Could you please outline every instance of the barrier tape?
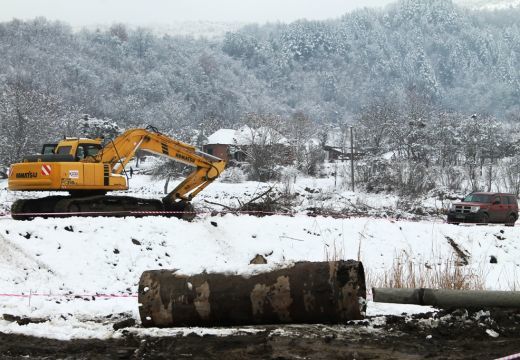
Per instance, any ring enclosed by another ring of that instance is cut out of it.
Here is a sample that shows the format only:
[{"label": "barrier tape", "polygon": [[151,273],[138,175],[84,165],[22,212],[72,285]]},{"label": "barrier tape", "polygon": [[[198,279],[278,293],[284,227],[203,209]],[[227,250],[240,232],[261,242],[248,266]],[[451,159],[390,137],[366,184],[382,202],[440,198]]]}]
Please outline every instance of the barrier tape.
[{"label": "barrier tape", "polygon": [[221,211],[207,212],[185,211],[101,211],[79,212],[48,212],[26,213],[11,213],[11,215],[18,216],[26,216],[30,217],[35,216],[43,217],[60,216],[70,216],[81,215],[85,216],[94,215],[108,215],[119,214],[123,216],[142,215],[153,215],[184,214],[197,214],[201,215],[206,214],[235,214],[240,213],[245,214],[252,213],[257,214],[255,213],[270,215],[283,215],[292,216],[297,213],[260,211],[252,210],[250,211]]},{"label": "barrier tape", "polygon": [[65,217],[78,216],[82,217],[91,216],[120,216],[118,217],[133,216],[160,215],[178,215],[182,214],[215,216],[228,214],[243,215],[276,215],[293,217],[297,215],[304,215],[310,217],[329,217],[341,219],[356,218],[364,218],[368,217],[393,221],[399,221],[401,220],[419,222],[424,221],[440,223],[446,223],[446,220],[434,219],[429,220],[425,219],[412,219],[404,217],[398,218],[372,215],[355,213],[341,213],[337,212],[317,213],[311,211],[295,212],[285,212],[254,210],[247,210],[235,211],[231,210],[225,211],[222,210],[218,211],[213,211],[200,212],[194,211],[101,211],[79,212],[43,212],[21,213],[12,213],[8,212],[0,215],[6,216],[31,217]]},{"label": "barrier tape", "polygon": [[23,294],[5,293],[0,293],[0,297],[11,297],[20,298],[43,297],[50,297],[65,298],[69,297],[76,298],[136,298],[139,296],[136,294],[69,294],[33,293],[26,294],[22,293]]},{"label": "barrier tape", "polygon": [[[315,213],[311,211],[303,212],[280,212],[256,210],[230,211],[211,211],[207,212],[187,211],[107,211],[85,212],[59,212],[51,213],[47,212],[35,213],[6,213],[0,214],[0,217],[4,216],[7,217],[12,215],[22,217],[65,217],[76,216],[80,217],[95,216],[113,216],[122,217],[131,216],[164,215],[177,215],[182,214],[215,216],[220,215],[232,214],[239,215],[276,215],[293,217],[297,215],[305,215],[309,217],[331,217],[337,219],[362,218],[366,218],[383,219],[391,221],[425,222],[434,223],[445,223],[450,224],[446,220],[434,219],[412,219],[404,217],[397,218],[354,213],[337,213],[333,212],[325,213]],[[505,223],[469,223],[461,222],[457,225],[501,225]]]}]

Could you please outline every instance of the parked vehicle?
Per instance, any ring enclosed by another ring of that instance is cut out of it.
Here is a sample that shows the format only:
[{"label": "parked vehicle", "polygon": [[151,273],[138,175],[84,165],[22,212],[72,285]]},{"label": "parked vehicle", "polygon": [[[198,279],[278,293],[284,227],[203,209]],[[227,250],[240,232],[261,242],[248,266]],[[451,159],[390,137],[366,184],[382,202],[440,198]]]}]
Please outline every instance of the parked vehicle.
[{"label": "parked vehicle", "polygon": [[501,193],[475,192],[468,195],[459,203],[454,203],[449,210],[447,219],[448,223],[456,224],[463,223],[480,223],[484,224],[491,223],[503,223],[512,227],[518,218],[518,204],[516,195],[513,194]]}]

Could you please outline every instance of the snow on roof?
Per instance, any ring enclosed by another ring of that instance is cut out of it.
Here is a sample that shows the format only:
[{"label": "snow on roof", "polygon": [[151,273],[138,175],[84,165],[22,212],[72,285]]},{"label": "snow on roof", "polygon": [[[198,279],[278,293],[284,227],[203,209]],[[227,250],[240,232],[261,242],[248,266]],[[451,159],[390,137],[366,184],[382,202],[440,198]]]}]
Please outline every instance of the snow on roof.
[{"label": "snow on roof", "polygon": [[391,160],[397,158],[397,152],[393,151],[389,151],[381,155],[381,158],[387,160]]},{"label": "snow on roof", "polygon": [[232,129],[220,129],[208,137],[207,142],[209,144],[223,144],[228,145],[235,144],[235,133],[236,131]]},{"label": "snow on roof", "polygon": [[267,127],[261,127],[255,130],[246,125],[237,130],[229,129],[219,129],[208,137],[207,142],[208,145],[222,144],[225,145],[249,145],[255,142],[259,142],[267,144],[273,143],[280,144],[288,144],[288,140],[275,130]]}]

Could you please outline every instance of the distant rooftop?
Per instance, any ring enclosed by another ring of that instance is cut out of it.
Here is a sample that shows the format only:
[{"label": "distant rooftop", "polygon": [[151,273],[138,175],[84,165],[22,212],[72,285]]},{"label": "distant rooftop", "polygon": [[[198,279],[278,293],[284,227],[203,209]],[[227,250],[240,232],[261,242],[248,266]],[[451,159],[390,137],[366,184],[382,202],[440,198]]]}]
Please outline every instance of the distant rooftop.
[{"label": "distant rooftop", "polygon": [[243,126],[237,130],[231,129],[219,129],[208,137],[207,142],[208,145],[214,145],[218,144],[225,145],[249,145],[261,139],[262,142],[269,143],[285,144],[288,143],[287,139],[280,134],[276,130],[264,127],[253,129],[247,126]]}]

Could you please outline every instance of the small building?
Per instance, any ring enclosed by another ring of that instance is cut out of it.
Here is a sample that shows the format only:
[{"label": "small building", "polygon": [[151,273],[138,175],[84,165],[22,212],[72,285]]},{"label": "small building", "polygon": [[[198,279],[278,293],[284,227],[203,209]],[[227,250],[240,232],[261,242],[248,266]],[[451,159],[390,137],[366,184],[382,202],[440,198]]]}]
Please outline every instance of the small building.
[{"label": "small building", "polygon": [[219,129],[208,137],[206,143],[203,148],[205,152],[211,155],[216,156],[229,162],[247,162],[247,153],[249,148],[253,145],[257,145],[274,146],[284,148],[288,146],[288,142],[286,138],[273,129],[262,127],[257,129],[253,129],[247,126],[243,126],[237,130],[231,129]]},{"label": "small building", "polygon": [[[350,160],[351,156],[351,150],[350,135],[349,128],[345,128],[343,129],[338,127],[326,132],[323,147],[327,154],[326,159],[329,161],[345,161]],[[362,158],[365,154],[356,145],[355,139],[354,142],[354,159],[358,159]]]},{"label": "small building", "polygon": [[346,158],[347,154],[345,153],[341,147],[337,147],[329,145],[324,145],[323,148],[325,150],[327,154],[326,159],[329,161],[341,160],[342,161]]},{"label": "small building", "polygon": [[236,130],[230,129],[219,129],[214,133],[210,135],[207,139],[207,144],[203,145],[204,152],[209,154],[220,158],[229,162],[230,158],[230,153],[229,149],[235,142],[235,136]]}]

